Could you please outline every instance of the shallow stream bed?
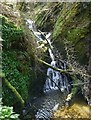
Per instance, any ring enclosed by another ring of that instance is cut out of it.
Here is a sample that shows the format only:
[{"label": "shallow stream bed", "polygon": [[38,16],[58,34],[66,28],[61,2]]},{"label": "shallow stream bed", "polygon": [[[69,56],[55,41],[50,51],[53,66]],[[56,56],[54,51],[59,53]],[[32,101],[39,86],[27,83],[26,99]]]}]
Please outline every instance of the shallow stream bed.
[{"label": "shallow stream bed", "polygon": [[43,96],[42,98],[42,102],[35,116],[36,116],[36,119],[41,120],[39,119],[47,120],[45,119],[50,120],[51,117],[52,119],[53,113],[60,107],[58,106],[62,106],[62,105],[64,101],[63,102],[64,98],[64,94],[60,93],[61,92],[57,90],[55,91],[50,91]]},{"label": "shallow stream bed", "polygon": [[70,118],[73,120],[75,120],[76,118],[76,120],[80,118],[81,119],[91,120],[91,108],[89,107],[84,99],[85,98],[79,97],[81,96],[76,96],[76,98],[74,98],[74,100],[71,105],[70,107],[60,107],[59,110],[58,110],[54,113],[54,117],[53,120],[55,120],[55,118],[58,120],[62,119],[63,118],[71,119]]}]

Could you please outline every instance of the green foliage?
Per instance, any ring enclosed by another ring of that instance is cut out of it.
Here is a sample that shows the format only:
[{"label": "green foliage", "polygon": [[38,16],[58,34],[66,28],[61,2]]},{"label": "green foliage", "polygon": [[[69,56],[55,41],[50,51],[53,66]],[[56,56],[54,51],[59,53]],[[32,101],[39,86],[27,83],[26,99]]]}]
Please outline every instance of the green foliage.
[{"label": "green foliage", "polygon": [[4,48],[8,48],[7,49],[11,47],[12,44],[11,43],[15,42],[13,41],[18,41],[19,43],[19,39],[20,40],[23,33],[22,29],[21,29],[8,20],[6,17],[2,16],[0,16],[0,19],[1,23],[0,28],[2,31],[2,39],[5,41],[3,42]]},{"label": "green foliage", "polygon": [[60,3],[50,3],[48,4],[47,2],[47,8],[44,4],[44,6],[39,6],[40,11],[36,14],[35,20],[36,22],[37,28],[41,29],[43,31],[49,31],[50,32],[53,28],[57,18],[58,13],[59,14],[61,7],[62,9],[62,4]]},{"label": "green foliage", "polygon": [[69,7],[68,3],[64,3],[66,4],[63,4],[63,9],[61,10],[57,20],[54,26],[53,37],[54,38],[56,38],[57,40],[58,36],[60,36],[62,33],[64,35],[65,34],[67,29],[73,24],[74,24],[73,21],[73,19],[77,11],[77,6],[78,8],[79,3],[74,3],[74,5],[70,5],[70,10]]},{"label": "green foliage", "polygon": [[[74,46],[74,50],[76,51],[76,55],[78,60],[80,64],[86,64],[87,60],[87,58],[86,54],[87,50],[85,48],[86,43],[87,44],[85,39],[84,39],[88,33],[88,29],[86,28],[73,28],[75,29],[70,29],[67,34],[66,38],[70,44],[70,45]],[[84,58],[84,62],[83,60]]]},{"label": "green foliage", "polygon": [[[23,44],[21,47],[22,49],[19,49],[20,45],[25,43],[24,42],[24,41],[22,37],[23,37],[23,30],[15,25],[15,24],[9,21],[6,17],[2,16],[0,16],[0,20],[2,20],[2,25],[0,27],[2,30],[2,39],[4,40],[3,42],[3,46],[2,59],[3,71],[5,74],[5,78],[10,82],[12,86],[14,86],[16,90],[17,90],[24,100],[26,100],[28,96],[29,83],[30,77],[30,70],[29,63],[30,65],[29,61],[28,57],[29,57],[26,51],[22,50],[25,47]],[[14,95],[10,89],[5,85],[3,85],[3,103],[7,105],[13,105],[17,102],[18,102],[17,98]],[[16,45],[16,49],[14,49],[15,47]]]},{"label": "green foliage", "polygon": [[85,36],[87,33],[87,29],[85,28],[75,28],[70,30],[69,30],[67,34],[67,38],[69,42],[70,41],[74,44],[78,41],[85,37]]},{"label": "green foliage", "polygon": [[[57,20],[54,26],[53,35],[54,43],[60,51],[62,51],[62,55],[63,53],[64,55],[65,51],[68,52],[67,56],[73,64],[72,60],[74,57],[75,59],[79,64],[80,62],[80,65],[84,65],[84,64],[86,65],[88,60],[87,53],[88,52],[86,48],[87,48],[87,44],[88,44],[87,40],[89,32],[89,10],[88,8],[90,7],[84,7],[83,3],[78,3],[70,4],[66,3],[63,5],[63,9],[60,11],[60,15],[59,15]],[[61,50],[62,47],[66,49],[64,50],[64,51]],[[72,57],[73,55],[73,58]]]},{"label": "green foliage", "polygon": [[5,119],[9,120],[12,119],[19,120],[19,115],[14,113],[13,111],[13,107],[3,106],[2,103],[2,99],[0,97],[0,119],[4,119],[5,120]]},{"label": "green foliage", "polygon": [[[3,53],[3,70],[5,74],[5,76],[8,80],[17,90],[25,100],[26,100],[28,96],[28,92],[29,76],[29,72],[30,70],[28,66],[28,62],[27,64],[22,63],[26,61],[21,61],[19,60],[16,52],[12,51],[7,51],[7,53]],[[16,100],[14,96],[12,98],[12,94],[10,90],[5,86],[3,86],[3,96],[4,98],[8,98],[9,99],[4,99],[4,102],[7,104],[13,104]],[[10,101],[12,102],[9,102]]]}]

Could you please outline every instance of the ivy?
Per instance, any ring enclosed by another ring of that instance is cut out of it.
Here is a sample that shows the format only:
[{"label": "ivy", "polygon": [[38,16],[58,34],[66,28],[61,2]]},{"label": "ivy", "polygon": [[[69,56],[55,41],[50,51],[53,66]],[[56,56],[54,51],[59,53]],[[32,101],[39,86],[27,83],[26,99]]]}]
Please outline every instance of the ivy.
[{"label": "ivy", "polygon": [[22,29],[18,27],[7,19],[5,18],[7,17],[1,16],[0,17],[0,22],[1,20],[0,24],[1,22],[0,28],[2,31],[2,39],[5,41],[3,42],[4,48],[10,49],[9,48],[11,47],[12,43],[12,42],[17,41],[19,41],[21,39],[23,32],[23,30]]},{"label": "ivy", "polygon": [[[22,64],[22,62],[18,59],[17,58],[17,53],[12,51],[7,51],[7,53],[4,53],[3,51],[3,70],[5,74],[5,78],[8,79],[9,82],[14,86],[24,99],[27,99],[28,95],[28,89],[29,85],[28,87],[29,79],[29,74],[30,68],[29,70],[28,64]],[[9,98],[7,102],[6,100],[4,101],[8,104],[9,100],[10,101],[12,102],[10,103],[9,104],[12,104],[15,98],[14,95],[12,98],[12,92],[11,94],[10,90],[8,90],[6,86],[3,87],[7,89],[3,89],[3,96],[4,98],[9,96]]]},{"label": "ivy", "polygon": [[[0,21],[2,21],[0,27],[0,28],[2,31],[3,46],[2,59],[3,72],[5,75],[5,79],[7,79],[10,84],[16,89],[24,100],[26,100],[28,96],[29,83],[30,77],[30,65],[29,60],[27,60],[29,56],[27,54],[26,56],[26,51],[23,51],[21,50],[26,46],[22,45],[22,49],[18,49],[21,44],[25,44],[23,38],[23,30],[19,27],[17,26],[7,18],[4,16],[0,16]],[[18,102],[19,102],[17,98],[11,90],[4,84],[3,85],[3,89],[2,93],[3,97],[3,103],[6,105],[13,105]],[[16,46],[16,49],[13,48]]]}]

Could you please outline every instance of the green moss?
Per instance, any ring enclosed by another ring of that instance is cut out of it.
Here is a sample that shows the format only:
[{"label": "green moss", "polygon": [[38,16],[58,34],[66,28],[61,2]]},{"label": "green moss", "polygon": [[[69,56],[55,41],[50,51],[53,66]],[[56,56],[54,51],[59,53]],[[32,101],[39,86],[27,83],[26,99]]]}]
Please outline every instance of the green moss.
[{"label": "green moss", "polygon": [[[82,65],[87,64],[88,59],[87,56],[87,40],[86,36],[88,36],[89,32],[89,7],[86,7],[89,5],[84,5],[84,3],[73,3],[75,4],[68,3],[70,4],[66,3],[63,5],[63,9],[61,10],[57,20],[54,26],[53,35],[54,43],[56,43],[56,46],[60,46],[61,49],[62,44],[65,50],[65,46],[64,44],[66,43],[66,46],[69,51],[69,55],[72,56],[70,55],[76,56],[76,58],[77,62],[78,62]],[[71,49],[71,48],[75,50],[73,52]],[[62,53],[64,54],[65,51]],[[72,59],[71,57],[70,59]]]},{"label": "green moss", "polygon": [[86,43],[87,45],[86,41],[80,41],[82,42],[78,42],[80,43],[75,46],[76,56],[76,60],[82,65],[86,65],[88,60],[87,54]]},{"label": "green moss", "polygon": [[79,40],[83,39],[87,33],[89,31],[85,28],[75,28],[70,30],[69,30],[67,34],[67,40],[70,41],[72,42],[70,43],[77,44],[75,43],[79,42]]},{"label": "green moss", "polygon": [[76,28],[69,30],[67,34],[66,38],[71,46],[73,46],[75,51],[76,51],[76,60],[81,64],[86,64],[87,59],[86,54],[87,50],[86,52],[86,44],[87,44],[85,40],[85,38],[88,33],[88,29],[86,28]]},{"label": "green moss", "polygon": [[[28,96],[28,92],[29,84],[28,86],[29,82],[30,78],[28,77],[30,77],[29,73],[30,75],[29,70],[30,72],[28,63],[24,63],[27,61],[24,60],[24,56],[22,62],[21,59],[20,61],[18,57],[19,57],[17,53],[13,51],[8,51],[6,52],[5,52],[1,55],[3,55],[3,70],[5,74],[5,78],[7,78],[10,83],[14,86],[19,93],[20,93],[24,100],[26,100]],[[3,93],[4,103],[11,105],[13,105],[15,101],[17,101],[17,99],[15,99],[15,97],[11,91],[5,86],[3,86]],[[24,54],[25,53],[21,53],[22,57]]]},{"label": "green moss", "polygon": [[[1,27],[2,31],[2,39],[4,40],[3,42],[3,46],[2,59],[3,71],[5,74],[5,78],[10,82],[12,86],[14,86],[16,90],[17,90],[24,100],[26,100],[28,97],[28,93],[30,81],[30,73],[31,69],[30,64],[28,57],[29,57],[25,48],[25,43],[23,39],[23,30],[19,27],[18,27],[7,18],[3,16],[0,16],[0,20],[2,20],[2,23],[0,27]],[[11,105],[15,105],[13,104],[17,102],[17,99],[9,88],[3,84],[3,100],[4,104]]]},{"label": "green moss", "polygon": [[53,38],[56,38],[57,39],[59,35],[67,33],[66,32],[66,31],[68,28],[69,27],[73,24],[73,18],[75,15],[77,11],[77,8],[79,4],[78,3],[74,3],[76,4],[70,5],[70,6],[70,10],[68,6],[69,6],[68,4],[64,4],[63,7],[63,9],[61,10],[55,25],[54,28],[53,34]]},{"label": "green moss", "polygon": [[9,20],[7,20],[9,19],[3,16],[0,16],[0,22],[1,20],[0,25],[1,23],[0,28],[2,31],[2,39],[4,40],[3,44],[5,49],[7,48],[8,50],[10,48],[12,44],[11,43],[15,42],[19,42],[23,34],[23,30],[19,27],[17,26]]}]

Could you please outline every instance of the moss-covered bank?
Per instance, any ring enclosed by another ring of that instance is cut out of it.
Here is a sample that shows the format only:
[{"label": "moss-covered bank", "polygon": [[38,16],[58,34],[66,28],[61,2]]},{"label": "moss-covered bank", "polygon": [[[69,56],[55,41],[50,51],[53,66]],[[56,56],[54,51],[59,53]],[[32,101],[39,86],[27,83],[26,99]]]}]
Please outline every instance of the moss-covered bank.
[{"label": "moss-covered bank", "polygon": [[[9,21],[9,19],[3,16],[0,16],[0,20],[2,21],[1,27],[2,31],[3,47],[2,58],[3,72],[5,73],[5,77],[16,89],[20,94],[24,100],[26,100],[28,96],[28,86],[30,78],[28,77],[30,76],[29,71],[30,73],[29,63],[28,59],[26,55],[26,48],[24,44],[23,34],[23,30],[15,25],[14,23]],[[11,91],[4,83],[3,85],[3,100],[4,104],[9,105],[14,105],[17,101],[18,103],[18,99],[16,99],[16,97]],[[23,93],[21,92],[24,91]]]},{"label": "moss-covered bank", "polygon": [[[15,90],[10,90],[14,87],[16,90],[20,95],[24,101],[25,103],[31,99],[33,97],[31,96],[36,96],[41,93],[42,94],[44,81],[42,80],[46,77],[40,72],[44,69],[44,66],[37,61],[38,56],[39,57],[42,57],[43,53],[42,49],[38,52],[39,51],[35,48],[38,46],[32,33],[28,29],[25,25],[24,21],[22,16],[20,17],[14,15],[14,13],[13,9],[12,9],[6,5],[3,5],[2,3],[2,13],[0,16],[0,27],[2,31],[2,41],[3,39],[2,45],[3,43],[2,60],[3,71],[5,74],[5,79],[7,79],[10,84],[8,84],[9,86],[3,82],[2,91],[3,102],[5,105],[14,106],[14,108],[18,110],[18,111],[21,110],[21,105],[19,100],[15,93],[16,92],[11,92]],[[19,23],[21,23],[20,25],[16,22],[18,21],[22,21]],[[7,8],[7,14],[5,11]],[[13,16],[14,16],[14,17],[12,18],[10,17]],[[11,84],[12,86],[12,87],[10,86]],[[8,12],[9,10],[9,14]]]},{"label": "moss-covered bank", "polygon": [[[36,23],[39,29],[40,28],[44,31],[52,31],[52,40],[55,50],[55,56],[59,56],[59,60],[60,58],[67,61],[68,65],[72,67],[74,70],[79,72],[83,77],[84,79],[84,74],[82,73],[89,74],[90,76],[91,72],[90,70],[91,62],[91,54],[90,50],[91,46],[90,42],[90,10],[91,4],[89,1],[88,3],[84,2],[82,3],[78,2],[70,3],[67,2],[63,3],[49,3],[47,4],[43,7],[41,8],[40,6],[40,12],[35,13],[37,14],[37,16]],[[87,93],[89,92],[90,94],[90,85],[88,84],[89,85],[84,85],[83,88],[85,92],[84,92],[86,99],[88,98],[90,102],[91,96]],[[85,76],[85,79],[82,80],[85,82],[87,82],[89,78]],[[51,27],[48,27],[49,26]]]}]

